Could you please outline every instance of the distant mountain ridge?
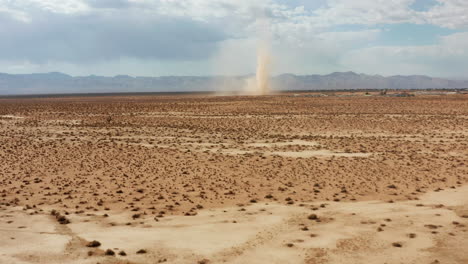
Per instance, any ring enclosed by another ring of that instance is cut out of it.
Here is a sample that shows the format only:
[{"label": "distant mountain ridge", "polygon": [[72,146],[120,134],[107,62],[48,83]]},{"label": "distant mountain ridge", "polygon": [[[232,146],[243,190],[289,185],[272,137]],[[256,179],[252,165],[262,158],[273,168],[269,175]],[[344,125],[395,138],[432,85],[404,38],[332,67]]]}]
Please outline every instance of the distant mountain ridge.
[{"label": "distant mountain ridge", "polygon": [[[21,74],[10,74],[0,73],[0,95],[45,94],[90,93],[144,92],[167,92],[224,91],[240,91],[246,85],[246,80],[253,76],[238,76],[234,77],[216,76],[174,76],[152,77],[133,77],[126,75],[119,75],[112,77],[94,76],[73,77],[59,72],[49,73]],[[352,72],[336,72],[326,75],[304,75],[284,74],[272,77],[271,81],[273,90],[315,90],[360,89],[445,89],[468,88],[468,80],[452,80],[419,75],[403,76],[398,75],[387,77],[376,75],[359,74]]]},{"label": "distant mountain ridge", "polygon": [[405,76],[399,75],[387,77],[376,75],[359,74],[352,72],[337,72],[326,75],[310,75],[298,76],[290,74],[284,74],[275,78],[274,83],[276,87],[294,87],[293,90],[324,90],[347,89],[445,89],[468,88],[468,80],[453,80],[438,78],[434,78],[422,75],[415,75]]}]

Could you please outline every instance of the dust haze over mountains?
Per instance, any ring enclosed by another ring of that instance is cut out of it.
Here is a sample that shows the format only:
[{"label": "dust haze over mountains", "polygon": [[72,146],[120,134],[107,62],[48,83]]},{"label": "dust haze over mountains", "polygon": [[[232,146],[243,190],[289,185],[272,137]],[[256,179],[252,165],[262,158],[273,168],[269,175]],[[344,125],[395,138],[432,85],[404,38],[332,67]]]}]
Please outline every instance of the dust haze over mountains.
[{"label": "dust haze over mountains", "polygon": [[[207,91],[212,92],[219,91],[221,86],[226,91],[239,91],[239,87],[245,87],[245,83],[256,76],[251,75],[247,76],[173,76],[151,77],[134,77],[123,75],[113,77],[95,76],[74,77],[61,73],[54,72],[41,74],[0,74],[0,95],[26,94],[97,93],[132,92],[184,92]],[[300,75],[286,74],[270,77],[269,81],[273,91],[286,90],[324,90],[347,89],[441,89],[468,88],[468,80],[451,80],[418,75],[406,76],[393,76],[387,77],[376,75],[359,74],[352,72],[337,72],[326,75]]]}]

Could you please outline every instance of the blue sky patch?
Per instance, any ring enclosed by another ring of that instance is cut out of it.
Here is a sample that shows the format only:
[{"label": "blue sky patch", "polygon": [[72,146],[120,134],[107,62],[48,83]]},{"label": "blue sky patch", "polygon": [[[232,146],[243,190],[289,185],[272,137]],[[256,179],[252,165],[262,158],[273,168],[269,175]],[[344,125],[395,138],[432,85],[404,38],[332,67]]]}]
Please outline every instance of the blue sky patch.
[{"label": "blue sky patch", "polygon": [[422,12],[427,11],[436,5],[437,5],[440,3],[436,0],[415,0],[410,6],[411,9]]},{"label": "blue sky patch", "polygon": [[440,36],[446,36],[460,31],[443,28],[436,26],[427,24],[423,25],[413,24],[395,24],[393,25],[386,25],[381,27],[382,32],[379,39],[377,44],[386,45],[410,46],[415,45],[429,45],[436,44]]},{"label": "blue sky patch", "polygon": [[295,7],[304,6],[305,9],[311,11],[309,10],[314,10],[328,6],[327,5],[327,0],[276,0],[277,3],[286,5],[290,7]]},{"label": "blue sky patch", "polygon": [[378,29],[381,31],[378,39],[374,42],[369,44],[375,45],[394,46],[407,46],[430,45],[436,44],[441,36],[445,36],[459,32],[463,32],[460,30],[455,30],[449,29],[427,24],[422,25],[405,23],[403,24],[395,24],[374,26],[358,25],[353,24],[341,25],[333,27],[332,31],[337,32],[355,32],[367,30]]}]

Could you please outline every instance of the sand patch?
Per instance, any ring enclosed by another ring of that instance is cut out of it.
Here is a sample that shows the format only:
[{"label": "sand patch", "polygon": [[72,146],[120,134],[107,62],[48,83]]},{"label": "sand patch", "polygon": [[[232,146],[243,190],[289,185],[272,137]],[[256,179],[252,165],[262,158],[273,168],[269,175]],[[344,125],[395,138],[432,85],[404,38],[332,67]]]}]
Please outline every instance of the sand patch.
[{"label": "sand patch", "polygon": [[259,142],[251,143],[247,144],[247,146],[256,147],[261,147],[272,148],[276,147],[293,146],[316,146],[320,145],[316,142],[307,141],[303,140],[293,140],[289,142],[263,142]]},{"label": "sand patch", "polygon": [[[148,140],[151,138],[139,137],[130,138],[122,137],[113,137],[120,140],[126,139],[129,141],[115,141],[124,144],[134,145],[152,148],[166,148],[184,150],[190,150],[200,152],[209,152],[227,155],[238,155],[255,154],[269,156],[279,156],[293,158],[329,157],[344,157],[351,158],[355,157],[362,158],[370,157],[373,153],[356,153],[335,151],[324,149],[313,149],[289,150],[294,147],[307,148],[313,147],[316,148],[320,146],[318,142],[299,140],[294,140],[283,142],[257,142],[241,144],[235,144],[228,142],[213,143],[201,142],[197,142],[197,139],[185,138],[176,142],[166,141],[165,143],[131,142],[131,140],[137,139]],[[168,138],[153,138],[153,141],[168,140]]]},{"label": "sand patch", "polygon": [[293,151],[253,151],[238,149],[216,149],[211,151],[228,155],[235,155],[256,154],[268,156],[278,156],[294,158],[300,158],[323,157],[359,157],[363,158],[364,157],[368,157],[372,155],[372,153],[354,153],[336,152],[328,150],[315,150]]},{"label": "sand patch", "polygon": [[9,119],[24,119],[24,117],[13,115],[0,115],[0,118]]},{"label": "sand patch", "polygon": [[337,157],[368,157],[372,155],[372,153],[353,153],[335,152],[328,150],[308,150],[304,151],[300,151],[296,152],[290,151],[280,151],[268,152],[265,154],[270,155],[275,155],[287,157],[300,158],[307,158],[319,156],[330,157],[334,156]]},{"label": "sand patch", "polygon": [[[69,215],[72,223],[66,226],[72,235],[60,234],[53,219],[45,214],[25,217],[25,213],[17,209],[10,211],[1,210],[0,232],[4,238],[15,237],[14,241],[5,238],[0,244],[0,259],[6,263],[38,263],[33,259],[48,260],[47,263],[62,263],[52,256],[64,252],[71,235],[87,241],[99,240],[102,249],[124,250],[128,256],[107,257],[101,256],[83,257],[83,262],[104,259],[110,263],[127,260],[137,263],[152,263],[156,260],[166,260],[170,263],[195,263],[205,258],[215,263],[393,263],[427,263],[438,260],[442,263],[464,263],[456,261],[468,260],[468,254],[463,250],[468,244],[467,220],[459,216],[446,205],[466,206],[468,202],[468,186],[460,188],[426,194],[418,201],[388,203],[379,201],[370,201],[350,203],[339,203],[335,202],[306,204],[302,206],[290,206],[275,204],[253,204],[249,206],[202,210],[195,216],[173,216],[161,218],[157,221],[147,215],[133,221],[128,212],[108,212],[110,217],[95,216]],[[148,250],[146,254],[135,254],[140,249]],[[7,224],[5,219],[13,219],[13,223]],[[37,258],[26,258],[27,254]],[[316,219],[308,216],[316,214]],[[19,225],[26,228],[18,229]]]},{"label": "sand patch", "polygon": [[26,260],[35,258],[29,256],[38,256],[60,254],[65,251],[66,245],[72,237],[57,232],[55,223],[51,221],[49,216],[43,215],[29,215],[19,209],[9,211],[0,211],[0,263],[33,263]]}]

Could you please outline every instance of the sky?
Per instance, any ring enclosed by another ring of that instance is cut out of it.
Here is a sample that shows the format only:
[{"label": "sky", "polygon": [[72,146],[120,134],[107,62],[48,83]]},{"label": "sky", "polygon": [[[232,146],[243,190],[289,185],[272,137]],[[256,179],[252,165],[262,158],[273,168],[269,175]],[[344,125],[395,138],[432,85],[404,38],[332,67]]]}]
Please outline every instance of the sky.
[{"label": "sky", "polygon": [[[137,76],[192,75],[242,75],[255,73],[258,44],[267,34],[273,74],[291,73],[300,75],[309,74],[326,74],[338,71],[350,71],[388,76],[420,74],[438,77],[468,79],[468,0],[0,0],[0,72],[11,73],[61,72],[76,76],[95,75],[112,76],[121,74]],[[260,29],[258,20],[268,20]]]}]

